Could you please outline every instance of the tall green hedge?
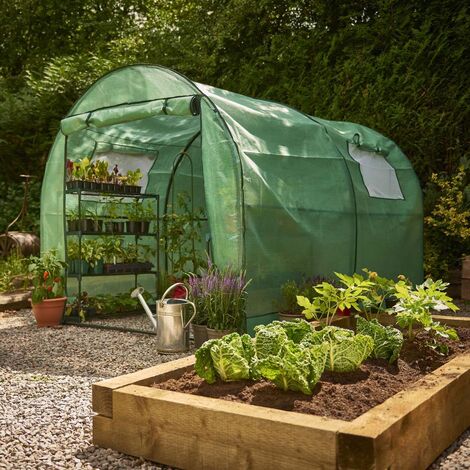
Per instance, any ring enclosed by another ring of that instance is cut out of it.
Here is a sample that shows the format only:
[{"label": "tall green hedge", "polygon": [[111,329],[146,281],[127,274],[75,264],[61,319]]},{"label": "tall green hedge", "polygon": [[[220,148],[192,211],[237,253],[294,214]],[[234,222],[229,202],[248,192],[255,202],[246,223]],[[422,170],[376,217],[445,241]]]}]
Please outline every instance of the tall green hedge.
[{"label": "tall green hedge", "polygon": [[[95,0],[71,0],[64,11],[64,2],[46,0],[34,10],[33,27],[25,28],[25,16],[18,15],[31,3],[27,0],[13,0],[8,3],[11,21],[0,23],[0,36],[8,46],[0,56],[0,160],[9,164],[0,178],[14,179],[18,173],[28,171],[40,177],[60,119],[88,85],[105,72],[120,65],[139,62],[157,63],[171,67],[196,80],[252,96],[280,101],[322,118],[353,121],[374,128],[396,141],[412,161],[430,201],[426,205],[429,214],[440,187],[430,182],[433,172],[450,180],[461,162],[470,159],[469,124],[470,16],[464,0],[282,0],[161,0],[106,2]],[[459,210],[463,211],[469,202],[467,196]]]}]

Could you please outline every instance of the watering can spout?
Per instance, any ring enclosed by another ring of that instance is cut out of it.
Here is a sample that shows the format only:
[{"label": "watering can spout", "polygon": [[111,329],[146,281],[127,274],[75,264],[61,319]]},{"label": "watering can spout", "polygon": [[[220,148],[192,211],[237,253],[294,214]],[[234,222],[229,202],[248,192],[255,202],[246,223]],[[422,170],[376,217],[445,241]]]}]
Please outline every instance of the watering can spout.
[{"label": "watering can spout", "polygon": [[137,298],[140,302],[151,322],[154,330],[158,329],[157,328],[157,322],[148,305],[142,295],[144,291],[143,287],[138,287],[132,291],[131,296],[133,298]]}]

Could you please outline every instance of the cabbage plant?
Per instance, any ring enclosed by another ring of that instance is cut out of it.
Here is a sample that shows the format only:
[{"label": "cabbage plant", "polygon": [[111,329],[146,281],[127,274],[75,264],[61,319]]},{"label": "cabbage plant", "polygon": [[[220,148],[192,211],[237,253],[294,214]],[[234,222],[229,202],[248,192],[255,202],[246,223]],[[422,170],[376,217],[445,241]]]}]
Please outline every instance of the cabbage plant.
[{"label": "cabbage plant", "polygon": [[387,360],[391,363],[395,362],[398,358],[404,341],[403,334],[396,328],[389,326],[383,326],[375,319],[367,321],[367,320],[357,315],[356,319],[357,323],[356,331],[361,334],[370,336],[374,341],[374,347],[370,356],[374,358],[379,358]]},{"label": "cabbage plant", "polygon": [[324,369],[327,349],[322,345],[301,344],[301,340],[312,332],[309,324],[303,320],[296,322],[274,322],[268,325],[260,325],[255,327],[255,338],[254,342],[256,357],[252,366],[258,374],[268,380],[272,381],[275,385],[284,390],[300,391],[305,394],[311,394],[315,386],[319,380]]},{"label": "cabbage plant", "polygon": [[374,347],[374,341],[370,336],[359,334],[355,335],[353,331],[333,326],[328,326],[320,330],[313,332],[304,338],[301,344],[305,346],[321,345],[325,345],[326,349],[326,356],[325,369],[334,372],[350,372],[356,370],[362,363],[366,359],[370,356]]},{"label": "cabbage plant", "polygon": [[206,341],[196,352],[196,358],[195,369],[196,373],[210,384],[215,382],[219,378],[224,381],[234,381],[255,378],[251,372],[251,366],[254,356],[254,350],[250,336],[246,334],[241,336],[237,333],[232,333],[220,339]]}]

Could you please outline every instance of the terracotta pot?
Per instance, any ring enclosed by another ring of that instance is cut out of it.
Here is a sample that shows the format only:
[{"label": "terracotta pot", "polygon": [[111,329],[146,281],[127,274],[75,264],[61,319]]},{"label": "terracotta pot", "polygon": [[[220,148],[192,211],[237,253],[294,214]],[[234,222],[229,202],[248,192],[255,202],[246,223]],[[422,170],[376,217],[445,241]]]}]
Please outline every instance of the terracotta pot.
[{"label": "terracotta pot", "polygon": [[32,308],[35,316],[38,327],[57,326],[61,323],[65,306],[66,297],[59,297],[61,298],[48,299],[36,304],[32,304]]},{"label": "terracotta pot", "polygon": [[204,325],[200,325],[192,324],[193,333],[194,337],[194,344],[195,348],[197,348],[201,347],[203,343],[209,339],[208,336],[207,327]]},{"label": "terracotta pot", "polygon": [[228,334],[235,332],[235,330],[230,330],[232,329],[226,330],[219,330],[208,328],[207,327],[207,331],[208,339],[219,339]]},{"label": "terracotta pot", "polygon": [[346,308],[342,310],[338,308],[336,312],[336,315],[343,316],[350,316],[351,314],[351,310],[348,308]]},{"label": "terracotta pot", "polygon": [[279,320],[282,321],[292,321],[297,318],[306,320],[305,319],[305,316],[302,314],[292,314],[279,312],[278,315]]}]

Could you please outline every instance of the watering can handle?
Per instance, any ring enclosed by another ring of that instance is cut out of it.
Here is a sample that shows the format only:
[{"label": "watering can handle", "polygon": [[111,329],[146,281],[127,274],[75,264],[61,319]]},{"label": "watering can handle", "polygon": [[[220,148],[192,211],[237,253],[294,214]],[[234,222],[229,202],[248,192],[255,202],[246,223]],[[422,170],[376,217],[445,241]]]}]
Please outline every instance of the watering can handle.
[{"label": "watering can handle", "polygon": [[167,289],[160,300],[162,303],[168,293],[174,288],[178,286],[182,286],[185,290],[186,292],[185,303],[186,303],[192,306],[193,310],[193,314],[186,324],[183,328],[185,328],[191,323],[194,318],[196,314],[196,307],[194,303],[188,300],[188,297],[189,293],[187,287],[182,283],[175,283]]},{"label": "watering can handle", "polygon": [[170,291],[174,289],[174,288],[178,286],[182,286],[185,290],[186,291],[186,295],[185,299],[187,300],[189,293],[187,287],[183,284],[185,283],[176,283],[172,285],[165,291],[165,292],[160,300],[162,302]]},{"label": "watering can handle", "polygon": [[187,299],[187,303],[191,305],[193,309],[193,314],[186,324],[185,324],[183,328],[186,329],[188,326],[192,321],[196,315],[196,307],[194,303],[188,300]]}]

